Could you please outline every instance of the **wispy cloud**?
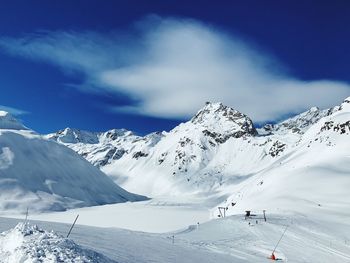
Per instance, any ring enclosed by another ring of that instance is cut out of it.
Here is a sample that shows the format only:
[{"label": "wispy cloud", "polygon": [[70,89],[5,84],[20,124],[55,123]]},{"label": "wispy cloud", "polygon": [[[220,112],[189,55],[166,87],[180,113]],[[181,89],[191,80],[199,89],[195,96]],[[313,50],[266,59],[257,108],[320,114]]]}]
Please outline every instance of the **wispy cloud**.
[{"label": "wispy cloud", "polygon": [[5,111],[11,113],[11,114],[16,116],[20,115],[29,114],[29,112],[27,111],[15,108],[2,105],[0,105],[0,111]]},{"label": "wispy cloud", "polygon": [[68,73],[77,72],[84,74],[87,87],[112,92],[124,93],[139,103],[124,107],[115,106],[112,110],[133,112],[140,114],[169,118],[180,118],[192,116],[206,101],[220,101],[249,115],[256,121],[261,121],[277,119],[286,114],[301,111],[312,106],[328,107],[338,103],[350,94],[350,87],[347,83],[327,80],[305,81],[299,80],[287,73],[277,59],[236,37],[225,33],[211,25],[188,19],[181,19],[152,17],[138,22],[126,31],[117,31],[109,33],[85,32],[43,32],[18,38],[0,38],[0,48],[14,55],[42,61],[56,65]]}]

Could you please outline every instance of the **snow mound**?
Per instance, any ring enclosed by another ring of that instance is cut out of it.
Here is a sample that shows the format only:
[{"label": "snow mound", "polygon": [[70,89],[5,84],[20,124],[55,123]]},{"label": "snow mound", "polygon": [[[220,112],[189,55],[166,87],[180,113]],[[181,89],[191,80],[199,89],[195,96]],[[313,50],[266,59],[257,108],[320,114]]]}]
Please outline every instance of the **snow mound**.
[{"label": "snow mound", "polygon": [[42,262],[47,263],[51,262],[82,263],[94,262],[107,263],[115,262],[96,252],[81,247],[71,240],[63,237],[53,232],[48,232],[39,228],[38,226],[25,223],[19,223],[17,226],[10,230],[0,234],[0,254],[1,262],[6,263],[20,262],[27,263],[31,263]]},{"label": "snow mound", "polygon": [[28,206],[31,211],[37,212],[50,211],[61,211],[72,208],[107,204],[123,202],[144,200],[144,197],[130,193],[121,188],[117,185],[108,177],[72,150],[64,146],[37,134],[30,130],[0,129],[0,212],[9,212],[13,211],[20,212],[25,212]]},{"label": "snow mound", "polygon": [[9,113],[5,111],[0,111],[0,129],[4,129],[23,130],[27,130],[28,128],[26,127]]}]

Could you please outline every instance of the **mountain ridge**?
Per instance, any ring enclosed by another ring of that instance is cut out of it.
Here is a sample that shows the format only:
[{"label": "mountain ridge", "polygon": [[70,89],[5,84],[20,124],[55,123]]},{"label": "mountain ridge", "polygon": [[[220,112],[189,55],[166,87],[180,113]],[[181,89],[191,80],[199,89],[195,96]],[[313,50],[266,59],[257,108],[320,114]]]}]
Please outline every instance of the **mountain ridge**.
[{"label": "mountain ridge", "polygon": [[[168,132],[153,133],[145,136],[138,136],[129,131],[116,136],[108,140],[103,140],[108,132],[100,134],[100,140],[95,144],[73,143],[64,144],[73,149],[110,176],[128,190],[152,196],[167,194],[173,195],[184,194],[197,194],[211,196],[216,196],[218,192],[229,192],[221,189],[226,185],[232,185],[270,166],[284,156],[288,152],[300,145],[303,137],[307,130],[322,119],[344,108],[345,99],[341,105],[327,110],[321,110],[315,107],[293,117],[273,125],[266,125],[261,128],[255,128],[253,121],[247,116],[221,103],[206,103],[204,107],[198,111],[196,115],[188,121],[180,124]],[[46,137],[57,140],[57,133]]]}]

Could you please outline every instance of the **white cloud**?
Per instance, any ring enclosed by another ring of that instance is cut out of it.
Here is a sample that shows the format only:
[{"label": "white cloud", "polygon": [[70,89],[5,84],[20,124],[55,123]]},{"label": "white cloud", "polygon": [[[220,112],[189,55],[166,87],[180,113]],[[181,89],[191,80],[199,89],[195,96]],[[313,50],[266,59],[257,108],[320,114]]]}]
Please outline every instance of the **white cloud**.
[{"label": "white cloud", "polygon": [[0,111],[5,111],[11,113],[11,114],[17,116],[15,115],[19,115],[28,114],[29,112],[27,111],[15,108],[2,105],[0,105]]},{"label": "white cloud", "polygon": [[299,112],[314,105],[323,108],[338,104],[350,94],[350,87],[347,83],[327,80],[301,81],[285,73],[278,61],[271,56],[233,36],[226,34],[212,26],[192,20],[153,17],[139,22],[128,34],[117,32],[102,34],[91,32],[49,32],[18,38],[0,38],[0,47],[13,54],[48,62],[59,66],[67,72],[76,71],[84,73],[89,87],[93,86],[96,90],[105,90],[123,92],[140,103],[126,107],[115,106],[114,110],[130,111],[151,116],[178,118],[188,117],[195,113],[206,101],[220,101],[249,115],[256,121],[273,120],[292,112]]}]

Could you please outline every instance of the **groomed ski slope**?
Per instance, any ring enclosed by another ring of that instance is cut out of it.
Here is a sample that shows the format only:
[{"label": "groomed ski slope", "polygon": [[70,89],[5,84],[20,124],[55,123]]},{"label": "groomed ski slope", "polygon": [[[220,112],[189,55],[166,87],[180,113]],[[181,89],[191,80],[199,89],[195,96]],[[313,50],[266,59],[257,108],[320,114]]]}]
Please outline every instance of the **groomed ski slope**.
[{"label": "groomed ski slope", "polygon": [[[289,226],[285,235],[279,245],[275,254],[283,262],[303,263],[308,262],[326,263],[335,262],[350,262],[350,241],[349,237],[350,231],[349,223],[345,220],[336,224],[331,223],[326,216],[322,219],[295,214],[286,215],[268,214],[266,223],[259,214],[253,219],[245,220],[243,215],[237,215],[211,221],[198,226],[194,225],[177,232],[162,234],[155,234],[112,228],[99,228],[77,225],[70,236],[76,243],[84,248],[92,249],[117,262],[130,263],[159,262],[190,262],[231,262],[235,263],[250,262],[271,262],[268,257],[287,225]],[[58,233],[64,235],[68,232],[70,225],[44,222],[35,222],[42,228],[48,230],[52,229]],[[0,218],[0,232],[15,226],[18,220]]]}]

